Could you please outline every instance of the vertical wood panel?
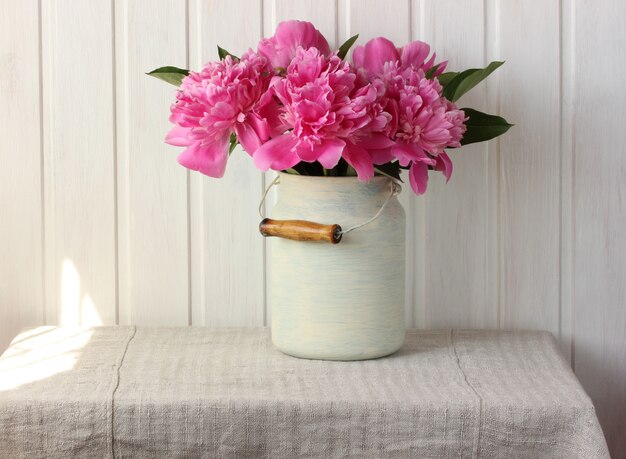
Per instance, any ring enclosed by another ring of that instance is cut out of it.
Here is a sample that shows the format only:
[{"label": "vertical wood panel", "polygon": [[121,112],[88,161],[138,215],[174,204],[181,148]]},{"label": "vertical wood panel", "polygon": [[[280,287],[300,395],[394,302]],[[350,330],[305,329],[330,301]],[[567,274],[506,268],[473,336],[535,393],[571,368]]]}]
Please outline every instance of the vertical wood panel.
[{"label": "vertical wood panel", "polygon": [[624,128],[626,117],[626,93],[623,88],[626,77],[626,62],[624,55],[626,40],[623,25],[626,9],[624,2],[615,0],[599,5],[584,1],[575,2],[575,67],[573,140],[575,157],[574,170],[574,250],[575,371],[594,402],[613,457],[624,457],[626,453],[626,284],[626,134]]},{"label": "vertical wood panel", "polygon": [[1,354],[14,335],[23,327],[42,324],[44,320],[41,199],[40,124],[41,119],[40,106],[39,13],[37,0],[20,1],[3,4],[0,25],[0,128],[0,350]]},{"label": "vertical wood panel", "polygon": [[[492,328],[497,326],[497,307],[489,291],[488,276],[492,262],[488,249],[491,243],[488,239],[490,226],[497,224],[488,211],[488,198],[495,190],[488,174],[488,150],[486,143],[448,150],[454,164],[454,173],[447,185],[441,174],[432,173],[425,203],[426,232],[424,236],[426,252],[426,304],[417,305],[425,308],[426,328],[456,327],[477,328]],[[449,60],[448,70],[453,71],[486,66],[484,33],[486,24],[483,0],[474,0],[460,3],[452,0],[433,2],[414,2],[414,9],[421,5],[421,39],[430,44],[441,60]],[[459,107],[471,107],[486,112],[486,85],[483,83],[457,102]]]},{"label": "vertical wood panel", "polygon": [[[560,180],[560,127],[559,123],[560,105],[559,2],[521,1],[499,2],[500,52],[506,63],[501,70],[500,102],[502,114],[511,122],[517,124],[500,140],[501,152],[501,248],[502,284],[501,325],[506,328],[520,328],[545,329],[557,334],[559,330]],[[529,27],[542,32],[529,34]]]},{"label": "vertical wood panel", "polygon": [[575,68],[574,64],[575,50],[575,29],[573,13],[574,9],[572,2],[563,2],[561,6],[561,82],[561,123],[560,138],[561,156],[560,187],[561,191],[560,278],[560,319],[559,338],[561,351],[573,366],[572,352],[574,336],[573,292],[574,288],[573,277],[573,262],[574,258],[573,235],[574,231],[573,190],[573,168],[574,146],[573,141]]},{"label": "vertical wood panel", "polygon": [[115,161],[114,128],[112,5],[110,1],[98,0],[71,2],[50,0],[42,2],[44,108],[45,243],[47,318],[48,323],[78,324],[114,324],[116,319]]},{"label": "vertical wood panel", "polygon": [[188,272],[187,171],[176,162],[177,151],[164,143],[163,139],[170,126],[168,122],[169,106],[174,100],[176,91],[174,87],[145,75],[146,72],[166,64],[186,68],[186,3],[178,0],[164,0],[156,3],[148,0],[118,0],[115,5],[116,23],[117,123],[119,238],[119,281],[120,323],[152,325],[185,325],[189,323]]},{"label": "vertical wood panel", "polygon": [[[486,300],[495,307],[497,328],[501,325],[501,233],[500,229],[501,223],[500,207],[501,191],[501,147],[501,138],[497,138],[487,144],[486,178],[489,184],[487,188],[487,218],[488,224],[486,236],[488,243],[487,251],[486,282]],[[486,60],[490,62],[502,58],[500,51],[500,38],[499,5],[501,0],[485,0],[484,7],[484,28],[485,54]],[[486,112],[500,115],[500,102],[502,95],[502,87],[501,82],[505,72],[501,70],[491,75],[484,83],[487,94]]]},{"label": "vertical wood panel", "polygon": [[[260,221],[257,210],[263,186],[263,174],[253,166],[250,156],[238,147],[230,157],[224,178],[218,180],[191,173],[191,252],[192,274],[192,324],[215,326],[238,325],[264,325],[264,242],[257,229]],[[223,0],[208,2],[197,0],[190,3],[190,67],[197,69],[208,61],[217,59],[216,44],[221,46],[239,56],[250,47],[254,48],[261,37],[262,18],[261,2],[242,2],[241,7],[246,9],[244,14],[229,1]]]},{"label": "vertical wood panel", "polygon": [[[338,43],[342,43],[350,37],[358,33],[359,37],[356,45],[364,45],[369,39],[380,36],[384,36],[392,41],[398,46],[402,46],[410,41],[412,34],[411,29],[412,25],[411,4],[410,0],[394,0],[390,1],[376,0],[339,0],[338,7]],[[414,279],[422,272],[415,266],[416,259],[415,254],[417,249],[412,237],[419,230],[416,226],[416,202],[422,199],[413,195],[405,177],[405,185],[399,199],[405,209],[407,222],[406,284],[405,305],[405,319],[407,327],[420,326],[415,319],[415,309],[416,299],[421,297],[420,288],[423,284]]]}]

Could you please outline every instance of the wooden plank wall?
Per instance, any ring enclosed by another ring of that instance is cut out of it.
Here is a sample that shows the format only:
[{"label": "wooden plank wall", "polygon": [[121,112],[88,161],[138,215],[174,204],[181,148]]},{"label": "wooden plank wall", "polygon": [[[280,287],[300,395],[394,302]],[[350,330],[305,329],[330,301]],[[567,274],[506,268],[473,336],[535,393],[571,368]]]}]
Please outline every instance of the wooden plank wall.
[{"label": "wooden plank wall", "polygon": [[[175,164],[176,150],[162,143],[174,89],[143,74],[162,64],[196,68],[215,57],[216,43],[238,54],[270,34],[281,19],[311,19],[335,47],[356,32],[365,40],[382,34],[401,44],[413,39],[426,40],[455,69],[484,65],[495,58],[507,60],[505,66],[460,102],[464,105],[502,114],[517,125],[502,139],[453,152],[455,172],[449,185],[434,176],[427,197],[416,198],[406,191],[401,198],[408,215],[406,318],[410,327],[537,328],[551,330],[595,403],[612,451],[617,458],[626,455],[626,238],[626,133],[625,129],[626,31],[621,25],[626,9],[620,0],[608,0],[599,6],[582,0],[296,0],[88,0],[84,2],[9,0],[2,4],[0,46],[0,351],[20,328],[45,323],[247,326],[268,325],[271,314],[266,283],[271,245],[257,234],[259,197],[274,175],[259,173],[241,148],[233,154],[225,178],[218,182],[187,171]],[[266,210],[277,197],[271,193]]]}]

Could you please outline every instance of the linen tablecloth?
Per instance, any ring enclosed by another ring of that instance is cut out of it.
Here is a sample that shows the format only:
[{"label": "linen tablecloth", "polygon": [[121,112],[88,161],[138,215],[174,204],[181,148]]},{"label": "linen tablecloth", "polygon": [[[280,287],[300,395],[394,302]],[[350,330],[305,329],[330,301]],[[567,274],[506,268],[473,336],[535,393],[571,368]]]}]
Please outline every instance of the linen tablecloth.
[{"label": "linen tablecloth", "polygon": [[359,362],[337,362],[302,360],[284,355],[272,347],[268,329],[212,329],[196,327],[154,328],[117,326],[81,329],[45,327],[30,330],[19,335],[0,359],[0,456],[4,458],[101,458],[190,458],[403,457],[608,458],[606,444],[591,401],[558,351],[553,337],[547,332],[472,331],[408,331],[405,346],[391,357]]}]

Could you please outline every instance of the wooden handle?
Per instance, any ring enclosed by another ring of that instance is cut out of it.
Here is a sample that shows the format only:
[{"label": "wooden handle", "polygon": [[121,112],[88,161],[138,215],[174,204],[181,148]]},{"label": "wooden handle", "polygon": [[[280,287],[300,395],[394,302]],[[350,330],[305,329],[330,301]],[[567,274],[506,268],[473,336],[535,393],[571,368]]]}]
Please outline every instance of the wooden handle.
[{"label": "wooden handle", "polygon": [[298,241],[306,241],[329,242],[335,244],[340,243],[342,236],[340,225],[334,224],[326,225],[308,221],[300,220],[274,220],[266,218],[262,220],[259,226],[260,233],[266,237],[278,237]]}]

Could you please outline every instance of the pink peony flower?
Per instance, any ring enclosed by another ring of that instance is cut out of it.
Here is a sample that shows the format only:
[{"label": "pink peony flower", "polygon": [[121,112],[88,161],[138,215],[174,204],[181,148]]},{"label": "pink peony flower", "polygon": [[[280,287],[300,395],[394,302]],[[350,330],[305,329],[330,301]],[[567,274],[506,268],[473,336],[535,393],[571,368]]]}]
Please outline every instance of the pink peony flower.
[{"label": "pink peony flower", "polygon": [[255,152],[254,159],[256,166],[263,170],[271,169],[282,170],[290,168],[302,161],[311,162],[318,161],[327,169],[334,168],[342,156],[357,172],[361,181],[373,177],[373,160],[366,148],[371,147],[389,148],[393,143],[379,133],[387,126],[389,114],[384,113],[377,101],[379,97],[376,87],[358,82],[356,74],[350,65],[335,55],[327,57],[316,48],[304,49],[298,47],[295,57],[287,69],[285,77],[273,80],[272,92],[284,106],[283,123],[290,131],[265,143]]},{"label": "pink peony flower", "polygon": [[[353,59],[356,66],[362,68],[375,85],[383,86],[385,90],[381,103],[391,120],[384,132],[395,143],[388,150],[378,153],[382,157],[386,155],[390,160],[396,158],[403,167],[410,166],[409,181],[415,193],[422,194],[426,191],[429,167],[442,172],[448,180],[452,172],[452,163],[443,148],[458,147],[465,130],[466,115],[452,103],[441,96],[442,88],[436,78],[426,78],[426,73],[434,67],[435,55],[426,60],[430,51],[429,46],[423,42],[415,41],[400,49],[387,39],[377,38],[369,41],[364,47],[355,48]],[[439,75],[445,68],[446,62],[437,65],[433,75]]]},{"label": "pink peony flower", "polygon": [[294,58],[298,47],[306,49],[314,47],[324,56],[330,56],[330,49],[327,41],[321,33],[310,22],[292,20],[279,23],[273,37],[262,39],[258,46],[258,53],[266,57],[269,61],[273,68],[279,68],[286,69]]},{"label": "pink peony flower", "polygon": [[[436,55],[434,52],[430,59],[426,60],[430,51],[430,46],[424,42],[418,41],[414,41],[406,45],[402,48],[398,48],[389,40],[383,37],[379,37],[370,40],[365,46],[358,46],[354,49],[353,56],[354,65],[358,68],[364,68],[375,75],[383,75],[385,63],[393,62],[398,64],[400,71],[410,67],[416,70],[420,69],[425,73],[433,68]],[[447,60],[438,64],[433,76],[437,76],[444,72],[447,65]]]},{"label": "pink peony flower", "polygon": [[166,142],[172,145],[188,147],[178,157],[179,164],[212,177],[222,177],[225,171],[230,136],[233,132],[245,150],[251,155],[264,142],[277,127],[278,118],[277,105],[270,96],[263,97],[270,83],[271,74],[267,59],[250,51],[238,61],[228,55],[224,60],[207,64],[200,72],[192,72],[184,78],[177,96],[177,102],[171,106],[170,121],[176,125],[167,135]]},{"label": "pink peony flower", "polygon": [[[366,181],[373,177],[376,165],[387,165],[391,173],[397,173],[398,166],[409,171],[409,182],[417,195],[426,192],[430,170],[440,171],[448,181],[453,171],[452,161],[444,149],[459,147],[467,129],[465,112],[443,96],[442,76],[448,62],[435,63],[436,57],[425,42],[415,41],[398,48],[390,40],[380,37],[354,49],[352,65],[339,57],[343,50],[332,53],[325,37],[309,22],[292,20],[280,23],[272,37],[260,40],[256,51],[249,50],[240,60],[230,55],[218,62],[209,63],[199,72],[191,72],[183,79],[171,110],[170,121],[175,125],[166,136],[166,142],[172,145],[186,147],[177,160],[185,167],[213,177],[223,177],[228,159],[229,142],[239,142],[260,170],[285,170],[293,167],[305,174],[319,174],[320,168],[333,169],[328,175],[346,175],[346,162],[356,170],[359,180]],[[175,84],[170,69],[163,67],[148,74]],[[496,134],[481,126],[472,126],[472,134],[492,138]],[[494,62],[487,69],[491,71],[502,63]],[[477,111],[476,120],[488,116]],[[320,163],[309,169],[307,163]]]}]

